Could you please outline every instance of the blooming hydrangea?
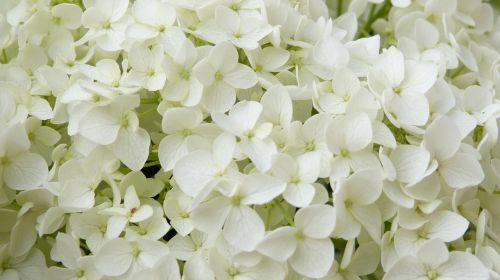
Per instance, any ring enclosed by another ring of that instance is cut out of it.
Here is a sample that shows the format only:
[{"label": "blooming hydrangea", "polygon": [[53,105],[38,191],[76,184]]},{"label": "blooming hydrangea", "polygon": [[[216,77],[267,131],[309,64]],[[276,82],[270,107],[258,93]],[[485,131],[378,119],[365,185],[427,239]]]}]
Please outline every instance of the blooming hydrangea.
[{"label": "blooming hydrangea", "polygon": [[391,280],[428,279],[484,280],[500,279],[500,23],[498,1],[454,0],[0,0],[0,280],[109,280],[113,279],[190,280],[378,279]]}]

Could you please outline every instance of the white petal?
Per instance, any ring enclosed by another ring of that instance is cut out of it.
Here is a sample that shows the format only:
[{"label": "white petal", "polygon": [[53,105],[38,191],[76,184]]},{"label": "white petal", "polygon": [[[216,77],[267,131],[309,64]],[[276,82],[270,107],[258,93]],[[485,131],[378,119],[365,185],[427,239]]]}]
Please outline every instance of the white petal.
[{"label": "white petal", "polygon": [[298,169],[298,174],[300,178],[301,182],[310,183],[314,183],[317,179],[319,175],[320,169],[320,153],[308,153],[301,155],[297,157]]},{"label": "white petal", "polygon": [[253,87],[257,82],[257,76],[255,72],[251,68],[247,66],[242,64],[238,64],[232,71],[228,73],[224,73],[223,80],[235,88],[242,89],[247,89]]},{"label": "white petal", "polygon": [[295,250],[297,245],[297,240],[294,235],[296,230],[297,229],[287,226],[278,228],[271,232],[267,234],[258,246],[257,250],[264,255],[269,257],[274,260],[281,262],[285,261],[290,257],[291,257]]},{"label": "white petal", "polygon": [[12,229],[10,233],[10,241],[7,246],[9,247],[9,253],[14,257],[19,257],[24,255],[28,253],[35,243],[37,239],[37,233],[35,227],[36,221],[34,216],[26,215],[21,217]]},{"label": "white petal", "polygon": [[474,256],[468,253],[454,251],[456,252],[451,252],[448,261],[439,268],[440,275],[453,279],[458,280],[478,280],[489,279],[489,275],[488,271],[480,261]]},{"label": "white petal", "polygon": [[213,160],[211,155],[209,152],[200,150],[191,153],[178,161],[173,170],[173,177],[183,192],[193,197],[197,196],[207,185],[213,178],[216,172]]},{"label": "white petal", "polygon": [[188,154],[188,147],[184,137],[177,135],[170,135],[163,138],[158,148],[158,156],[162,167],[165,171],[169,171],[173,169],[178,160],[179,160],[183,157]]},{"label": "white petal", "polygon": [[70,180],[64,184],[62,192],[58,198],[58,202],[61,207],[63,207],[69,211],[85,211],[93,207],[95,202],[95,194],[85,181],[76,179],[77,180]]},{"label": "white petal", "polygon": [[136,211],[130,218],[130,222],[132,223],[136,223],[148,219],[153,216],[153,208],[149,205],[144,205],[139,208]]},{"label": "white petal", "polygon": [[156,37],[159,33],[158,30],[151,26],[139,23],[132,23],[127,27],[126,34],[132,38],[142,40],[148,39]]},{"label": "white petal", "polygon": [[398,49],[394,47],[390,47],[390,48],[382,53],[379,57],[378,61],[376,65],[379,70],[384,72],[386,76],[390,83],[390,86],[395,86],[399,85],[402,81],[404,76],[404,57],[402,53]]},{"label": "white petal", "polygon": [[298,207],[305,207],[309,205],[314,197],[315,193],[315,189],[312,184],[302,183],[295,184],[288,184],[286,189],[283,194],[284,199],[293,206]]},{"label": "white petal", "polygon": [[188,108],[180,107],[182,108],[171,108],[166,111],[163,116],[162,128],[165,133],[170,134],[181,132],[185,129],[193,129],[197,127],[203,120],[203,116],[199,110]]},{"label": "white petal", "polygon": [[395,95],[392,99],[390,105],[391,106],[387,109],[396,115],[398,121],[407,125],[412,125],[417,126],[424,125],[427,121],[429,117],[429,105],[427,99],[424,94],[418,93],[413,94]]},{"label": "white petal", "polygon": [[350,176],[346,183],[344,187],[346,190],[349,199],[355,204],[363,205],[367,205],[372,203],[376,201],[380,195],[382,191],[382,182],[380,178],[380,173],[375,170],[367,170],[369,169],[357,172]]},{"label": "white petal", "polygon": [[228,215],[232,208],[231,203],[228,199],[224,197],[219,196],[212,199],[202,203],[191,213],[192,222],[195,227],[201,231],[208,233],[215,233],[219,231],[222,227]]},{"label": "white petal", "polygon": [[366,243],[362,243],[356,250],[354,254],[348,267],[348,270],[356,273],[356,275],[367,275],[373,273],[377,268],[380,261],[380,249],[378,245],[374,242],[368,242]]},{"label": "white petal", "polygon": [[140,205],[139,197],[138,196],[134,186],[132,185],[128,187],[124,196],[124,206],[129,210],[134,208],[138,208]]},{"label": "white petal", "polygon": [[402,85],[403,90],[409,91],[413,93],[425,93],[433,86],[436,81],[437,75],[437,67],[433,64],[429,62],[423,62],[419,63],[407,62],[405,65],[405,79]]},{"label": "white petal", "polygon": [[434,268],[446,262],[449,257],[448,250],[445,244],[442,240],[436,239],[432,239],[424,244],[417,253],[417,257],[424,263],[430,265]]},{"label": "white petal", "polygon": [[130,244],[126,240],[120,239],[114,239],[107,242],[103,245],[99,251],[96,256],[95,263],[96,267],[99,271],[105,275],[110,276],[118,276],[124,274],[128,270],[132,263],[133,259],[132,251],[133,249]]},{"label": "white petal", "polygon": [[154,240],[142,239],[137,239],[137,246],[140,252],[138,259],[147,266],[150,267],[154,266],[160,258],[168,254],[169,250],[166,244],[162,242]]},{"label": "white petal", "polygon": [[354,114],[349,114],[345,119],[343,119],[345,143],[349,151],[358,151],[362,149],[368,145],[372,140],[373,135],[371,122],[368,116],[364,113]]},{"label": "white petal", "polygon": [[33,189],[41,185],[47,180],[48,172],[47,164],[44,159],[40,155],[32,153],[21,153],[12,158],[9,158],[8,164],[4,165],[3,172],[3,179],[8,187],[17,190]]},{"label": "white petal", "polygon": [[243,182],[240,188],[240,194],[243,196],[242,203],[248,205],[255,204],[259,205],[264,204],[270,201],[280,194],[285,190],[286,184],[282,181],[270,176],[258,173],[254,173],[248,175]]},{"label": "white petal", "polygon": [[140,128],[133,132],[131,129],[120,129],[116,140],[114,144],[114,152],[117,157],[129,168],[134,171],[138,171],[142,169],[149,155],[150,137],[147,131],[142,128]]},{"label": "white petal", "polygon": [[469,221],[460,215],[453,212],[444,210],[436,213],[431,216],[430,221],[426,224],[426,228],[430,238],[438,238],[446,242],[450,242],[455,240],[459,238],[464,234],[467,229],[469,225]]},{"label": "white petal", "polygon": [[416,257],[410,256],[405,256],[395,263],[388,272],[384,276],[383,280],[407,280],[426,279],[426,270],[425,266],[421,263],[419,261]]},{"label": "white petal", "polygon": [[298,242],[296,251],[289,260],[290,264],[295,271],[307,277],[318,278],[326,276],[328,272],[333,264],[334,256],[334,247],[332,241],[329,239],[316,239],[306,238]]},{"label": "white petal", "polygon": [[218,81],[213,84],[206,88],[205,88],[203,92],[202,103],[210,113],[217,112],[226,112],[232,107],[236,100],[236,94],[234,88],[223,81]]},{"label": "white petal", "polygon": [[236,138],[226,133],[222,133],[213,141],[213,157],[216,169],[220,171],[225,170],[228,165],[232,162],[234,153],[236,148]]},{"label": "white petal", "polygon": [[271,122],[276,125],[286,126],[291,122],[293,114],[293,109],[292,102],[290,96],[284,87],[279,85],[277,85],[269,88],[266,92],[261,99],[261,103],[264,109],[263,112],[263,116],[266,120]]},{"label": "white petal", "polygon": [[429,164],[430,158],[430,153],[426,150],[420,147],[408,145],[400,145],[391,153],[390,158],[394,165],[396,169],[397,175],[398,180],[404,183],[412,183],[421,180]]},{"label": "white petal", "polygon": [[373,142],[379,144],[379,145],[383,145],[389,148],[395,148],[397,144],[393,134],[385,124],[381,122],[377,121],[373,122]]},{"label": "white petal", "polygon": [[252,251],[263,238],[265,229],[263,221],[255,211],[246,205],[241,205],[238,207],[234,207],[228,215],[223,231],[223,235],[229,244],[244,251]]},{"label": "white petal", "polygon": [[460,132],[451,119],[442,115],[441,117],[437,118],[434,122],[427,127],[424,137],[424,145],[429,152],[436,158],[439,160],[444,160],[450,158],[458,149],[460,145],[461,140],[461,136]]},{"label": "white petal", "polygon": [[336,215],[335,210],[332,206],[328,205],[313,205],[308,207],[299,209],[296,214],[294,219],[296,227],[303,229],[306,236],[314,238],[327,238],[332,232],[335,226],[336,219]]},{"label": "white petal", "polygon": [[116,238],[121,234],[128,223],[128,221],[126,217],[122,216],[112,216],[108,219],[105,237],[109,239]]},{"label": "white petal", "polygon": [[375,243],[379,243],[381,239],[381,230],[382,219],[380,211],[374,203],[370,205],[353,207],[351,210],[352,214],[363,226],[369,234]]},{"label": "white petal", "polygon": [[208,61],[208,60],[204,59],[206,60],[202,60],[194,66],[193,70],[193,74],[199,82],[205,86],[208,86],[214,83],[215,79],[214,76],[215,78],[216,69],[213,68]]},{"label": "white petal", "polygon": [[251,141],[241,141],[239,146],[242,152],[248,156],[252,161],[260,172],[265,172],[271,168],[271,160],[272,156],[276,153],[275,143],[269,140],[265,141],[258,139],[254,139]]},{"label": "white petal", "polygon": [[120,127],[117,119],[110,112],[109,108],[104,108],[99,107],[92,109],[84,116],[80,122],[79,131],[84,137],[94,142],[98,143],[102,145],[106,145],[110,144],[114,142],[118,134]]},{"label": "white petal", "polygon": [[445,161],[440,164],[438,170],[442,177],[449,186],[455,188],[463,188],[478,185],[483,181],[485,176],[480,164],[479,164],[478,160],[471,155],[463,153],[457,153],[452,157]]}]

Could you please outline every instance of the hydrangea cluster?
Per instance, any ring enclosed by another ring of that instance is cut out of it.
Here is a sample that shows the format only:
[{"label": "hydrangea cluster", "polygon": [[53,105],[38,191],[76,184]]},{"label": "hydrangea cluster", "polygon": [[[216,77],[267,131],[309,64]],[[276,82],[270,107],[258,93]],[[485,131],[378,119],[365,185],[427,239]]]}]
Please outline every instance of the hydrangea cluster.
[{"label": "hydrangea cluster", "polygon": [[500,52],[500,18],[492,3],[474,0],[138,0],[0,0],[0,280],[101,280],[122,279],[179,280],[382,279],[386,280],[427,279],[485,280],[500,279]]}]

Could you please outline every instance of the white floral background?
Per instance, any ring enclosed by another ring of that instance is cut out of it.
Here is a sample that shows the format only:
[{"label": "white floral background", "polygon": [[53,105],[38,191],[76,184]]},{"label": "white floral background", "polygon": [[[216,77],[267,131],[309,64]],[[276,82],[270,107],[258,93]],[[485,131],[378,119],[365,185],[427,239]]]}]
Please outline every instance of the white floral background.
[{"label": "white floral background", "polygon": [[500,280],[500,146],[499,142],[500,92],[500,0],[190,0],[0,0],[0,280],[108,280],[113,279],[190,280],[371,279],[398,280]]}]

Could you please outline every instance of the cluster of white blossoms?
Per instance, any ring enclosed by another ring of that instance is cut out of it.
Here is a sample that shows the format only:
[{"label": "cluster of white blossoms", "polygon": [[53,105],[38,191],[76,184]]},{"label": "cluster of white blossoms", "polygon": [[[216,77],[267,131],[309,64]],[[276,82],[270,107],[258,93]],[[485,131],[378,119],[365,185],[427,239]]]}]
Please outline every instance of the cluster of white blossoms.
[{"label": "cluster of white blossoms", "polygon": [[0,0],[0,280],[109,280],[113,279],[188,280],[375,279],[394,280],[429,279],[481,280],[500,279],[500,18],[492,3],[474,0],[151,0]]}]

